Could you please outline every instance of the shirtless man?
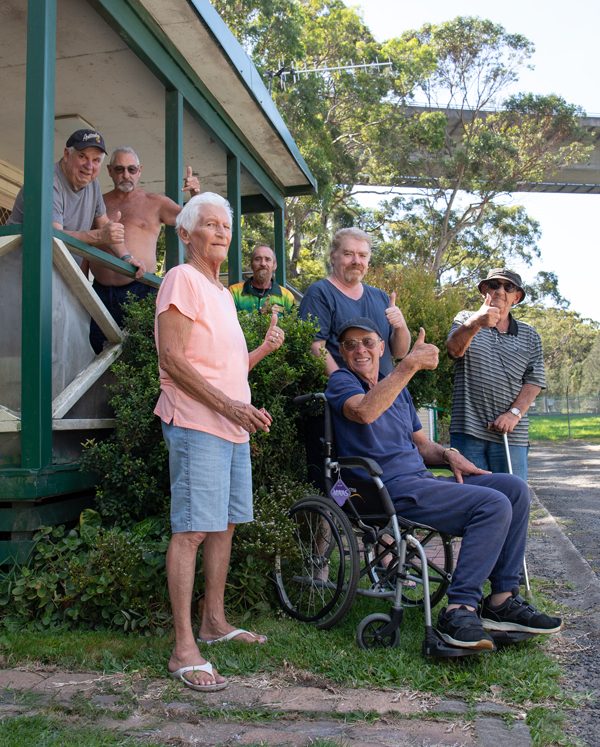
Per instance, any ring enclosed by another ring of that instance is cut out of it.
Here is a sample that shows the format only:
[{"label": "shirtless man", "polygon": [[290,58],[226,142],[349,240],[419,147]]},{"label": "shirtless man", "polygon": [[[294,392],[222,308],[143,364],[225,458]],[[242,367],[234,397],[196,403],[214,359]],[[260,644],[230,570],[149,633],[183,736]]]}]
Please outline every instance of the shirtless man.
[{"label": "shirtless man", "polygon": [[[151,193],[137,186],[143,168],[135,152],[130,147],[118,147],[112,155],[107,169],[116,188],[102,196],[110,219],[124,226],[128,251],[136,258],[143,261],[149,273],[155,273],[157,268],[156,245],[162,224],[173,226],[182,207],[166,196]],[[120,327],[124,314],[121,305],[127,302],[127,293],[131,293],[140,298],[157,291],[151,287],[104,267],[90,262],[90,268],[94,276],[94,288]],[[93,319],[90,328],[90,342],[96,354],[101,352],[106,338]],[[201,192],[197,178],[192,176],[192,170],[189,166],[182,192],[189,191],[192,197]],[[100,246],[105,251],[109,251],[106,247]]]}]

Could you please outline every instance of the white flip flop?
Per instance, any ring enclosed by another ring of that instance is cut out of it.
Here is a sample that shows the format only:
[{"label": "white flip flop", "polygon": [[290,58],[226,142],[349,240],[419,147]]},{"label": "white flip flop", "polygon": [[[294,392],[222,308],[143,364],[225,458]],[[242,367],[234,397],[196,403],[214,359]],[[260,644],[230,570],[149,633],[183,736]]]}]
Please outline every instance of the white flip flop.
[{"label": "white flip flop", "polygon": [[[262,645],[267,642],[267,637],[263,636],[241,629],[236,629],[225,635],[216,639],[205,639],[200,637],[196,640],[200,643],[212,644],[216,643],[227,642],[242,634],[247,634],[256,638],[256,643]],[[264,641],[260,642],[260,638],[264,638]]]},{"label": "white flip flop", "polygon": [[207,661],[204,665],[195,665],[183,667],[173,672],[169,670],[168,671],[171,677],[176,680],[182,681],[186,687],[197,691],[206,692],[213,692],[221,690],[227,687],[228,683],[227,680],[220,683],[215,682],[211,684],[204,685],[192,683],[188,679],[184,677],[184,674],[190,671],[201,671],[205,672],[210,676],[214,677],[212,665]]}]

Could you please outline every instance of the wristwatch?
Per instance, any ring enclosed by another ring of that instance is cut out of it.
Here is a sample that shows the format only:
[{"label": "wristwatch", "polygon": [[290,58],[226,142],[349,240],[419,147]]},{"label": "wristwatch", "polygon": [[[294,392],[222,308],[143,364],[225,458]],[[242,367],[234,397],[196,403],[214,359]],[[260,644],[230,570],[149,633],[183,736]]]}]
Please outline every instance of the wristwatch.
[{"label": "wristwatch", "polygon": [[514,407],[509,410],[509,412],[512,414],[518,417],[520,421],[521,417],[522,419],[522,414],[520,410],[516,407]]}]

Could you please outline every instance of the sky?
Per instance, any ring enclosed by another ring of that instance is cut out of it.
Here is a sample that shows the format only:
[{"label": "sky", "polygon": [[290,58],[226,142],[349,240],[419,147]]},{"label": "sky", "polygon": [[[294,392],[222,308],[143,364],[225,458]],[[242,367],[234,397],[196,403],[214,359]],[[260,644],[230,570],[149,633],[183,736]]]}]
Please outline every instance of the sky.
[{"label": "sky", "polygon": [[[566,5],[555,0],[505,0],[498,2],[483,0],[417,0],[344,0],[346,5],[360,8],[365,22],[379,42],[400,35],[406,30],[418,28],[425,23],[439,23],[461,15],[480,15],[504,26],[508,32],[523,34],[534,43],[536,50],[531,61],[535,69],[522,71],[519,81],[509,93],[530,92],[541,94],[556,93],[568,102],[581,106],[589,115],[600,114],[600,91],[597,55],[600,2],[592,0],[572,0]],[[596,282],[600,275],[600,195],[572,195],[515,193],[513,203],[525,205],[529,215],[540,222],[542,235],[539,245],[542,257],[531,266],[512,267],[530,282],[540,270],[553,271],[558,275],[560,292],[571,302],[570,309],[600,322],[600,295]]]}]

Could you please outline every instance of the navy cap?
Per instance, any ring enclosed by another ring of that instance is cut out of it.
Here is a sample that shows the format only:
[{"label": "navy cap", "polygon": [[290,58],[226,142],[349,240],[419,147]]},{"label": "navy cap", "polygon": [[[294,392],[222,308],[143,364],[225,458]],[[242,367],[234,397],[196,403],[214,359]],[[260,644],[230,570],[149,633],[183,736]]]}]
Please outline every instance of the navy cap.
[{"label": "navy cap", "polygon": [[374,332],[382,339],[384,339],[378,327],[371,319],[362,317],[354,317],[345,322],[338,331],[337,338],[338,343],[342,343],[342,338],[345,331],[351,328],[358,328]]},{"label": "navy cap", "polygon": [[95,131],[90,129],[82,129],[73,133],[66,142],[66,147],[73,147],[77,150],[80,151],[88,147],[97,147],[104,151],[105,155],[107,152],[104,141],[101,135]]}]

